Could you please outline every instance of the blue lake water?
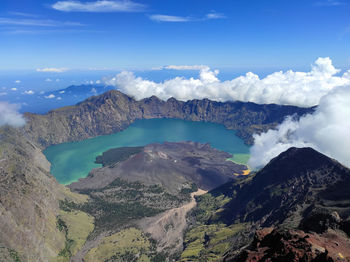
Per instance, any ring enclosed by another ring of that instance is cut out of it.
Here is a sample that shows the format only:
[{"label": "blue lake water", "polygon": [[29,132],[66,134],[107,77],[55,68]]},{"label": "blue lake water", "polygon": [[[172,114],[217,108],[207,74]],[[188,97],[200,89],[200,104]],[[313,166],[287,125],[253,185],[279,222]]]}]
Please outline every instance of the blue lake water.
[{"label": "blue lake water", "polygon": [[173,119],[150,119],[146,120],[137,120],[126,129],[124,131],[109,135],[101,136],[77,142],[65,143],[48,147],[43,153],[51,163],[51,172],[61,184],[68,184],[78,180],[80,178],[86,177],[93,168],[102,166],[94,163],[96,157],[111,148],[130,146],[143,146],[152,143],[161,143],[165,141],[171,142],[188,141],[193,141],[203,143],[209,143],[213,147],[232,154],[249,154],[249,147],[236,135],[234,130],[228,130],[222,125],[212,123],[200,122],[195,122]]}]

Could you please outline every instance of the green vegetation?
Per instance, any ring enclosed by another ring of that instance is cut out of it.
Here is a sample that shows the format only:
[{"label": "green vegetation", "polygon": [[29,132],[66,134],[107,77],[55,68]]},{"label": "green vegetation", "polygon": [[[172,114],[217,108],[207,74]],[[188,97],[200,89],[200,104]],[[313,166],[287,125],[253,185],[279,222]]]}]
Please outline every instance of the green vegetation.
[{"label": "green vegetation", "polygon": [[66,225],[68,229],[68,239],[73,240],[70,246],[70,250],[73,256],[81,249],[89,235],[93,231],[94,227],[94,218],[86,213],[80,211],[76,211],[70,212],[61,211],[60,214],[61,218],[64,220]]},{"label": "green vegetation", "polygon": [[102,153],[102,155],[96,157],[96,159],[95,163],[98,164],[102,164],[103,166],[107,166],[115,164],[119,162],[126,160],[132,155],[136,154],[142,151],[144,147],[122,147],[118,148],[114,148]]},{"label": "green vegetation", "polygon": [[245,224],[238,224],[227,227],[226,225],[222,224],[214,224],[212,225],[202,225],[195,227],[187,232],[185,236],[185,248],[181,256],[180,261],[215,261],[222,257],[224,253],[230,250],[230,239],[245,228]]},{"label": "green vegetation", "polygon": [[60,207],[63,211],[70,212],[77,210],[90,214],[95,218],[95,226],[94,235],[100,232],[114,228],[120,228],[125,225],[129,224],[133,220],[153,216],[166,210],[180,206],[184,202],[190,200],[190,193],[196,189],[194,185],[190,185],[182,190],[180,194],[176,195],[169,194],[162,186],[158,185],[147,186],[139,182],[129,182],[118,178],[109,185],[101,189],[95,189],[81,190],[80,193],[87,194],[91,198],[87,202],[78,204],[66,200],[60,202]]},{"label": "green vegetation", "polygon": [[70,207],[68,207],[70,203],[74,202],[61,201],[59,206],[65,210],[60,210],[60,214],[57,218],[56,226],[60,231],[64,233],[65,237],[65,244],[64,248],[60,251],[58,255],[61,259],[58,261],[68,261],[73,256],[81,249],[90,233],[93,231],[94,226],[93,221],[94,223],[94,218],[85,213],[80,211],[74,210]]},{"label": "green vegetation", "polygon": [[21,260],[18,252],[13,249],[8,248],[0,245],[0,261],[17,262],[21,262]]},{"label": "green vegetation", "polygon": [[12,258],[14,262],[21,262],[18,252],[12,249],[9,250],[10,256]]},{"label": "green vegetation", "polygon": [[222,213],[226,208],[226,204],[235,197],[235,191],[240,185],[249,181],[249,177],[239,180],[234,183],[227,183],[218,188],[213,190],[206,194],[196,197],[197,202],[197,206],[190,214],[195,221],[185,234],[184,243],[185,248],[180,257],[180,261],[216,261],[224,256],[224,254],[232,248],[232,241],[236,241],[236,239],[241,239],[241,233],[247,230],[248,225],[241,223],[227,225],[222,218]]},{"label": "green vegetation", "polygon": [[153,246],[151,242],[142,232],[135,228],[128,228],[110,236],[103,238],[98,246],[92,249],[88,252],[84,258],[84,261],[88,262],[103,261],[123,261],[128,262],[137,261],[142,262],[150,262],[152,257],[156,256],[154,252],[155,247]]},{"label": "green vegetation", "polygon": [[208,193],[201,196],[197,197],[197,206],[192,213],[192,215],[196,217],[196,221],[199,223],[204,223],[221,211],[221,207],[222,207],[231,200],[231,198],[224,195],[215,196],[209,193]]},{"label": "green vegetation", "polygon": [[68,228],[64,220],[59,216],[57,218],[57,227],[59,230],[65,234],[65,247],[59,252],[58,256],[61,257],[65,258],[68,262],[69,258],[71,258],[72,254],[70,250],[71,245],[73,244],[73,240],[69,239],[68,236]]}]

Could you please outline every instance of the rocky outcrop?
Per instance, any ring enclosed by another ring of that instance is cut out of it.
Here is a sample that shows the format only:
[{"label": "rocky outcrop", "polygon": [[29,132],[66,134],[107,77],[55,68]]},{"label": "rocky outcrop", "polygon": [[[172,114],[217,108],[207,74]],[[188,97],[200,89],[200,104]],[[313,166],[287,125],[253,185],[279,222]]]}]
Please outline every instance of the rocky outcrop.
[{"label": "rocky outcrop", "polygon": [[295,114],[299,116],[313,111],[313,108],[300,108],[292,106],[268,105],[260,105],[252,103],[236,102],[217,102],[206,99],[202,100],[193,100],[185,102],[179,101],[173,98],[163,101],[154,96],[138,101],[116,90],[111,90],[99,96],[92,97],[74,106],[70,106],[51,111],[44,115],[40,115],[27,113],[25,116],[27,120],[27,124],[23,130],[25,135],[31,140],[37,142],[43,149],[47,146],[64,142],[77,141],[92,137],[114,133],[122,130],[137,119],[164,118],[174,118],[195,121],[205,121],[223,124],[228,128],[238,130],[237,134],[249,144],[253,143],[252,134],[265,131],[270,128],[283,121],[286,116]]},{"label": "rocky outcrop", "polygon": [[346,262],[350,261],[350,241],[341,232],[331,231],[321,235],[314,233],[306,233],[300,230],[286,230],[269,228],[265,228],[256,232],[254,239],[251,245],[236,255],[230,255],[224,258],[224,262],[242,262],[275,261],[312,261],[317,262],[326,261],[342,261]]},{"label": "rocky outcrop", "polygon": [[[290,148],[272,160],[261,170],[255,174],[241,180],[227,183],[215,189],[204,196],[198,198],[198,206],[193,215],[196,220],[201,225],[220,225],[224,224],[226,228],[237,225],[244,225],[245,230],[222,241],[222,245],[229,243],[230,249],[226,257],[234,257],[237,250],[250,243],[253,237],[252,233],[264,227],[277,227],[288,232],[299,230],[325,238],[330,231],[333,235],[329,239],[337,237],[349,241],[350,231],[350,170],[334,160],[310,148]],[[292,237],[285,235],[284,231],[278,231],[269,236],[277,241],[260,249],[253,248],[249,254],[254,254],[259,261],[313,261],[290,257],[286,260],[281,259],[274,247],[285,238],[285,246],[281,247],[284,251],[291,248],[299,249],[298,245],[292,246],[305,236],[299,235]],[[300,247],[301,251],[305,248],[312,248],[311,244],[303,240],[305,245]],[[308,257],[308,253],[295,252],[291,254],[303,254]],[[276,255],[276,259],[269,260],[267,259]],[[271,253],[264,253],[271,248]],[[343,256],[348,257],[344,251]],[[316,259],[317,255],[311,257]]]}]

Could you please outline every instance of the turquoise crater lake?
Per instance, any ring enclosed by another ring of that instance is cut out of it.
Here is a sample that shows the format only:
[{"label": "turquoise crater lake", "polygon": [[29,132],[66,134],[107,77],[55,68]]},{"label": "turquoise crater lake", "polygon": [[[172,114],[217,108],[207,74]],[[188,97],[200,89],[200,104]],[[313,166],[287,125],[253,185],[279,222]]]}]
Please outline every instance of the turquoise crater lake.
[{"label": "turquoise crater lake", "polygon": [[48,147],[44,152],[45,156],[51,162],[51,172],[61,184],[69,184],[87,176],[90,171],[95,168],[102,166],[94,163],[96,157],[109,149],[113,148],[129,146],[143,146],[152,143],[161,143],[165,141],[171,142],[192,141],[203,143],[209,143],[213,147],[229,153],[242,155],[249,154],[249,148],[240,138],[236,136],[234,130],[228,130],[222,125],[204,122],[195,122],[173,119],[149,119],[145,120],[137,120],[123,131],[114,134],[96,137],[77,142],[65,143]]}]

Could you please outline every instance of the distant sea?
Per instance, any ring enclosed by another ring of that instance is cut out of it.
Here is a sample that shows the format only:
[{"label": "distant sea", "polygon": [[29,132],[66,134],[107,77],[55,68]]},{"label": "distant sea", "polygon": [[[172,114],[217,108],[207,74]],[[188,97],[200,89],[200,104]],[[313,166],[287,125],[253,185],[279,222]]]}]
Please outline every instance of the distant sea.
[{"label": "distant sea", "polygon": [[[98,95],[115,87],[104,87],[103,77],[111,77],[121,72],[116,70],[73,70],[60,73],[49,73],[37,72],[33,70],[22,70],[12,71],[0,70],[0,101],[5,101],[17,104],[21,113],[26,112],[38,113],[42,114],[57,108],[78,103],[93,95]],[[160,82],[179,76],[187,78],[193,77],[198,78],[199,71],[189,70],[184,71],[178,70],[134,70],[135,75],[151,81]],[[232,79],[251,71],[257,74],[262,78],[275,71],[273,69],[267,70],[252,70],[242,69],[238,70],[228,69],[221,69],[218,78],[223,81]],[[74,90],[73,86],[79,86]],[[67,87],[70,92],[66,93]]]}]

